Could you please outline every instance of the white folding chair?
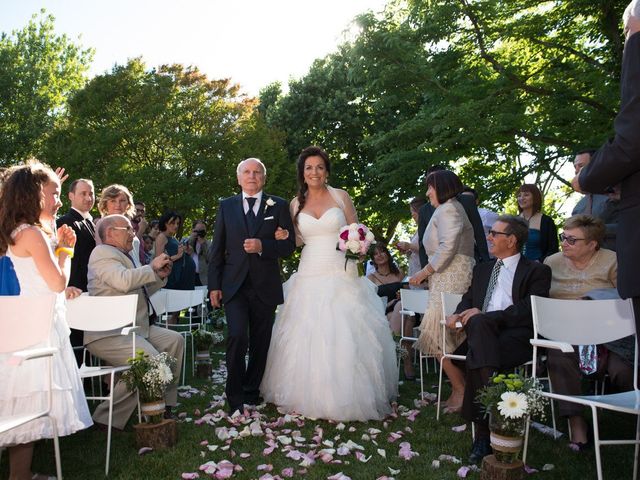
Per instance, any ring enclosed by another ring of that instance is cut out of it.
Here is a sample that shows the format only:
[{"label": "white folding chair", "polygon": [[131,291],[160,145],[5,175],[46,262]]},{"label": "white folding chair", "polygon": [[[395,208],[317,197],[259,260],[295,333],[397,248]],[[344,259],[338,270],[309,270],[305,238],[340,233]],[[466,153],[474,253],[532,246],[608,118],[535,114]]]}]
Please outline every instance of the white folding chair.
[{"label": "white folding chair", "polygon": [[[414,336],[405,336],[404,331],[404,322],[406,316],[416,316],[416,314],[423,314],[426,310],[429,299],[429,290],[417,290],[400,288],[400,294],[401,308],[400,312],[401,318],[401,325],[399,345],[398,351],[401,351],[402,345],[405,342],[415,343],[418,339],[414,328]],[[421,401],[424,397],[424,390],[423,369],[422,360],[427,357],[420,352],[419,357],[420,380],[421,390]],[[399,372],[401,367],[401,359],[399,355],[398,362]],[[427,372],[428,374],[428,365]]]},{"label": "white folding chair", "polygon": [[[199,329],[201,325],[200,321],[193,322],[193,312],[195,308],[202,305],[205,300],[206,294],[206,290],[201,289],[187,290],[161,289],[158,297],[164,294],[164,311],[162,316],[163,320],[160,325],[164,327],[174,329],[183,336],[184,340],[182,378],[181,384],[184,385],[186,377],[187,343],[187,337],[190,337],[191,351],[192,360],[194,356],[194,348],[192,332],[193,327]],[[177,323],[173,325],[167,323],[170,312],[180,312],[187,309],[186,323]],[[192,362],[192,374],[195,373],[195,367]],[[160,306],[163,301],[158,298]]]},{"label": "white folding chair", "polygon": [[[561,350],[566,353],[575,351],[572,345],[602,344],[635,334],[635,323],[632,302],[628,300],[562,300],[531,296],[534,330],[534,337],[531,341],[533,348],[533,376],[536,377],[537,349],[542,348]],[[638,350],[636,338],[634,365],[634,391],[604,395],[574,396],[548,392],[541,393],[547,398],[577,403],[591,408],[593,419],[593,433],[596,457],[597,475],[599,480],[603,479],[600,449],[601,445],[620,445],[635,444],[633,479],[637,478],[638,455],[640,444],[640,391],[638,387]],[[636,439],[600,440],[598,413],[599,408],[636,415]],[[526,463],[529,431],[529,424],[527,424],[523,458]]]},{"label": "white folding chair", "polygon": [[61,461],[56,421],[50,414],[52,406],[52,358],[59,350],[54,347],[44,347],[32,348],[37,345],[45,344],[49,338],[53,322],[55,294],[29,297],[25,296],[0,296],[0,310],[2,314],[2,320],[0,324],[0,354],[11,354],[6,360],[8,366],[19,368],[24,361],[36,359],[46,359],[46,392],[47,396],[46,407],[41,410],[29,413],[0,417],[0,434],[4,433],[40,418],[47,418],[52,427],[57,479],[62,479]]},{"label": "white folding chair", "polygon": [[[84,331],[99,332],[121,329],[121,335],[132,335],[132,357],[135,357],[135,326],[138,294],[115,296],[91,296],[84,294],[67,302],[67,321],[70,327]],[[109,406],[105,475],[109,473],[113,406],[113,396],[116,374],[129,369],[129,366],[87,366],[84,362],[79,371],[81,378],[94,378],[109,375],[109,395],[96,395],[86,396],[87,400],[109,401]]]},{"label": "white folding chair", "polygon": [[[466,360],[466,355],[455,355],[451,352],[446,352],[446,329],[445,322],[447,316],[452,315],[460,302],[462,298],[462,294],[454,294],[443,292],[441,292],[442,308],[442,319],[441,323],[442,327],[442,353],[441,362],[446,358],[453,360]],[[437,411],[436,418],[439,420],[441,405],[440,407],[443,377],[443,369],[441,365],[439,376],[437,406]]]}]

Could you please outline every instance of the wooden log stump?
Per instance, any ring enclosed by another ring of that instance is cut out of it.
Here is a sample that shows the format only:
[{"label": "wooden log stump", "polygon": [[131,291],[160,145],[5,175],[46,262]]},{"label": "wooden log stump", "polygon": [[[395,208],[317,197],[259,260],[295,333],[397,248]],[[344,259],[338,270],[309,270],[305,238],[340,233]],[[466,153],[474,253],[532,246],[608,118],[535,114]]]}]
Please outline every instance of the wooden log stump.
[{"label": "wooden log stump", "polygon": [[196,364],[196,378],[201,379],[209,379],[212,373],[212,366],[209,362],[208,364],[204,363],[205,364]]},{"label": "wooden log stump", "polygon": [[156,450],[162,450],[170,448],[176,445],[177,441],[177,425],[174,419],[164,419],[159,423],[143,423],[134,425],[136,448],[150,447]]},{"label": "wooden log stump", "polygon": [[482,462],[482,467],[480,476],[480,480],[522,480],[524,477],[524,464],[520,459],[510,464],[499,462],[496,459],[494,455],[485,456]]}]

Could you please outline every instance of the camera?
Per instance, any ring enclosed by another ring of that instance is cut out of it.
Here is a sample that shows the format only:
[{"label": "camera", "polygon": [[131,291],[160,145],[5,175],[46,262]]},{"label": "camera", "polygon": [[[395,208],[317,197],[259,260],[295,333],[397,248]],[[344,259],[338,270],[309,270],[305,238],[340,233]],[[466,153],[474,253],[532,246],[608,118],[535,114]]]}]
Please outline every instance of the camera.
[{"label": "camera", "polygon": [[196,233],[198,237],[203,238],[204,238],[206,234],[206,230],[194,230],[194,233]]}]

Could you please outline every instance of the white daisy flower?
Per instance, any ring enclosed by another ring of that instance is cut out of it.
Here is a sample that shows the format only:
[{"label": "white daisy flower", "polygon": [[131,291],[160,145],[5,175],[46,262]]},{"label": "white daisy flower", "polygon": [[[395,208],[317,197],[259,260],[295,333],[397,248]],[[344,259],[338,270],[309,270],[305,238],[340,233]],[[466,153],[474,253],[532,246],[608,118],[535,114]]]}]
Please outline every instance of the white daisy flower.
[{"label": "white daisy flower", "polygon": [[500,414],[507,418],[521,418],[526,412],[528,405],[526,395],[522,393],[510,392],[504,392],[501,396],[502,401],[498,402],[497,406]]}]

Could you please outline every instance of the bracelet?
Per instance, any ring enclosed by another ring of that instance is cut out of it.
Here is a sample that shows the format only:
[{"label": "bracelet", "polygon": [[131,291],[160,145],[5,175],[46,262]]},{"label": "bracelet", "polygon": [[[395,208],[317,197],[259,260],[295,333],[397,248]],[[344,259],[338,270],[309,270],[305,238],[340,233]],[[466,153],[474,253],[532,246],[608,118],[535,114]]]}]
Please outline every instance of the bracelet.
[{"label": "bracelet", "polygon": [[55,255],[59,257],[60,253],[66,253],[69,258],[73,258],[74,254],[74,249],[69,247],[57,247],[55,251]]}]

